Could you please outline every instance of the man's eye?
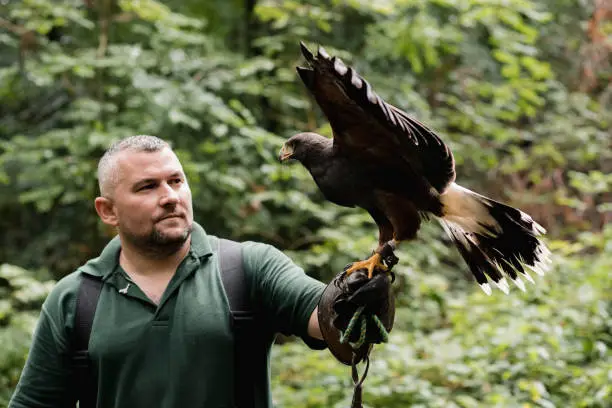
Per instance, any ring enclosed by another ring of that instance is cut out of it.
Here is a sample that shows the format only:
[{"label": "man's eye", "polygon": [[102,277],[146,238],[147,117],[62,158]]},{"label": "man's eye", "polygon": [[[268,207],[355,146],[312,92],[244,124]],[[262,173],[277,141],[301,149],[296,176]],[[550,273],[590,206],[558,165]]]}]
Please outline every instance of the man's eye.
[{"label": "man's eye", "polygon": [[181,178],[178,178],[171,180],[171,183],[174,184],[178,184],[182,183],[182,179]]},{"label": "man's eye", "polygon": [[145,185],[140,187],[139,190],[139,191],[146,190],[154,188],[155,185],[153,184],[147,184]]}]

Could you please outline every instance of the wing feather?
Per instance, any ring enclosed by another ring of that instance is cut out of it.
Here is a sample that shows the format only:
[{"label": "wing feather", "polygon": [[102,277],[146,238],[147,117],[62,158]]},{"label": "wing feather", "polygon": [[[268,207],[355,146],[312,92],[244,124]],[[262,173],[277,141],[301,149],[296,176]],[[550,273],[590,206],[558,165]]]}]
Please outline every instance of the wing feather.
[{"label": "wing feather", "polygon": [[334,133],[334,145],[362,159],[367,159],[373,162],[396,163],[402,162],[409,165],[413,173],[421,176],[440,193],[455,180],[454,158],[449,148],[435,132],[400,109],[386,102],[375,92],[370,84],[351,67],[346,65],[340,58],[331,56],[320,46],[316,56],[301,42],[302,52],[309,66],[297,68],[300,76],[329,121]]}]

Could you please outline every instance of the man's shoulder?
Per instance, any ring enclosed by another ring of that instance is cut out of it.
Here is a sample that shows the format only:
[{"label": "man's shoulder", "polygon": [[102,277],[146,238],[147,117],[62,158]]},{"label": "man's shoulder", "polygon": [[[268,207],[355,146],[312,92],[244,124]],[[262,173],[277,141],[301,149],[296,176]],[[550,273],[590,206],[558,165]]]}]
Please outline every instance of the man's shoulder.
[{"label": "man's shoulder", "polygon": [[76,298],[84,275],[94,276],[97,279],[102,279],[109,273],[113,271],[117,263],[117,255],[120,248],[120,242],[117,236],[109,242],[98,256],[88,260],[72,272],[58,280],[45,301],[44,307],[48,312],[64,314],[70,313],[74,310],[76,303]]},{"label": "man's shoulder", "polygon": [[261,242],[248,240],[244,241],[234,240],[227,238],[223,238],[212,235],[207,235],[207,240],[214,252],[218,252],[219,244],[221,239],[232,241],[240,245],[243,260],[248,263],[266,259],[277,258],[289,259],[285,254],[273,245]]},{"label": "man's shoulder", "polygon": [[43,305],[43,310],[56,321],[65,319],[67,317],[73,314],[76,306],[76,300],[83,272],[78,269],[77,270],[59,279],[51,290]]},{"label": "man's shoulder", "polygon": [[245,263],[257,264],[274,263],[280,262],[281,263],[288,263],[293,264],[293,261],[282,251],[273,245],[261,242],[251,241],[241,242],[243,257]]},{"label": "man's shoulder", "polygon": [[78,275],[81,273],[85,273],[94,276],[103,277],[112,272],[116,268],[121,247],[121,242],[118,236],[114,236],[106,245],[98,256],[90,259],[78,268],[73,274]]}]

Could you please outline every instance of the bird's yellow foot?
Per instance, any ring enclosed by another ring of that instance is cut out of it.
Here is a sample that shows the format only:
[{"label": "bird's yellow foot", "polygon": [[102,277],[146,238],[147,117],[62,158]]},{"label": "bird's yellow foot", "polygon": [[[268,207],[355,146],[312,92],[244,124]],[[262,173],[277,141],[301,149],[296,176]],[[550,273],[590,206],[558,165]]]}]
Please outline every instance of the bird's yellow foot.
[{"label": "bird's yellow foot", "polygon": [[355,262],[345,269],[346,276],[347,276],[356,271],[362,269],[367,269],[368,273],[368,278],[371,279],[373,275],[374,270],[378,269],[382,271],[387,271],[387,267],[382,261],[382,256],[378,253],[374,253],[369,259],[362,261]]}]

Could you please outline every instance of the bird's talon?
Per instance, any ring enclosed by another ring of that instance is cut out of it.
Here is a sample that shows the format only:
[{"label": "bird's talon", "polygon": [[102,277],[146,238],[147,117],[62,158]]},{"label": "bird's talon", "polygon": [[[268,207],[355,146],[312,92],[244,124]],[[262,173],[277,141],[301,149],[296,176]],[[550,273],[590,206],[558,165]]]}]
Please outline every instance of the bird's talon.
[{"label": "bird's talon", "polygon": [[345,268],[345,272],[346,276],[347,276],[356,271],[363,269],[367,270],[368,278],[371,279],[373,275],[375,270],[384,272],[388,270],[388,268],[382,261],[382,257],[379,253],[375,253],[371,257],[366,260],[352,263],[349,268]]}]

